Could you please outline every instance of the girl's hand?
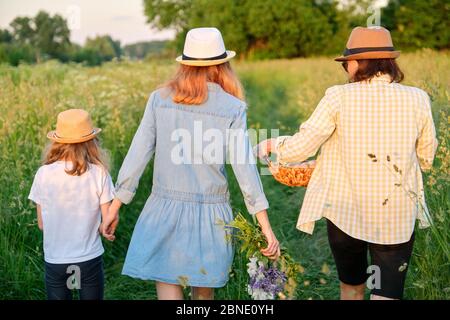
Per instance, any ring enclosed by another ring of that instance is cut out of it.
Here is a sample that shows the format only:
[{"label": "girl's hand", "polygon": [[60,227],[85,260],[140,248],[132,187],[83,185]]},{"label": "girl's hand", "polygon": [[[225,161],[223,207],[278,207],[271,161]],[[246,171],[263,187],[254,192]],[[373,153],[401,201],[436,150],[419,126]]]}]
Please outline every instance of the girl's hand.
[{"label": "girl's hand", "polygon": [[116,229],[119,222],[119,210],[122,203],[118,199],[114,199],[110,206],[106,215],[105,216],[101,225],[101,232],[103,236],[107,239],[111,241],[113,241],[115,238],[114,234]]},{"label": "girl's hand", "polygon": [[277,259],[280,255],[280,250],[279,243],[270,225],[267,214],[267,210],[263,210],[257,213],[256,212],[256,217],[261,228],[262,232],[266,238],[267,244],[267,248],[261,249],[261,253],[271,259]]},{"label": "girl's hand", "polygon": [[116,229],[119,222],[119,215],[118,210],[116,211],[112,211],[112,213],[110,208],[107,215],[101,225],[101,232],[104,237],[108,240],[111,241],[115,240],[115,236],[114,234]]},{"label": "girl's hand", "polygon": [[267,248],[263,249],[260,250],[262,254],[270,258],[271,259],[276,260],[280,255],[280,248],[279,243],[275,235],[270,227],[268,228],[263,228],[262,231],[267,241]]},{"label": "girl's hand", "polygon": [[111,234],[108,234],[103,232],[104,226],[103,221],[102,224],[100,226],[100,233],[102,233],[103,237],[109,241],[114,241],[115,239],[115,235]]}]

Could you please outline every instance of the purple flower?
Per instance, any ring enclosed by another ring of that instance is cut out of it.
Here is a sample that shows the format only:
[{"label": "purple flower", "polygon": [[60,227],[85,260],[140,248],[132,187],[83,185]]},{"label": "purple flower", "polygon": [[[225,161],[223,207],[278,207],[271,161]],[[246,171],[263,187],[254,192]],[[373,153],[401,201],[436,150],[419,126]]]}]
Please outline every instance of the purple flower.
[{"label": "purple flower", "polygon": [[287,277],[285,273],[279,270],[273,265],[267,267],[262,263],[258,262],[254,257],[249,264],[249,270],[250,280],[248,286],[248,291],[252,298],[257,300],[261,300],[274,299],[279,293],[283,291],[284,286],[287,280]]}]

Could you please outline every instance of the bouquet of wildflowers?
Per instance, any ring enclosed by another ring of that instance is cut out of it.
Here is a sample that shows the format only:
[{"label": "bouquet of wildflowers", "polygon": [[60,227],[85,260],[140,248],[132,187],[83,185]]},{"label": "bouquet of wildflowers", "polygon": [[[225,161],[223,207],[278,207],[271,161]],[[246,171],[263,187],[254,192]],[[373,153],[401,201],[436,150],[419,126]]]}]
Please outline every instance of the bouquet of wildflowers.
[{"label": "bouquet of wildflowers", "polygon": [[302,266],[294,261],[288,253],[285,248],[281,248],[281,256],[276,260],[271,260],[264,256],[259,250],[267,246],[266,240],[256,221],[250,222],[241,214],[237,214],[236,218],[227,226],[233,229],[232,236],[238,243],[240,252],[245,253],[249,261],[247,265],[247,271],[250,279],[247,288],[249,295],[255,300],[293,299],[297,285],[297,277],[299,272],[303,272]]}]

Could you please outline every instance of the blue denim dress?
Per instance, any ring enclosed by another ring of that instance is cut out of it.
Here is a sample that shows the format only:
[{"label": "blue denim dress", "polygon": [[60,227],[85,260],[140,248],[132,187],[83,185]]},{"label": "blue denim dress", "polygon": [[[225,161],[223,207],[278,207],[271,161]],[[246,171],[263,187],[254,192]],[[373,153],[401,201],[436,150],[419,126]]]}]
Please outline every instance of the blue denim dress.
[{"label": "blue denim dress", "polygon": [[[150,159],[155,155],[151,193],[137,221],[128,250],[122,273],[132,277],[197,287],[221,287],[226,284],[233,259],[233,248],[223,225],[234,219],[230,205],[225,163],[228,158],[243,194],[246,207],[250,214],[254,214],[268,207],[249,141],[246,124],[246,103],[227,93],[216,83],[208,82],[208,100],[200,105],[175,104],[168,89],[158,89],[151,94],[142,119],[120,170],[115,190],[116,197],[126,204],[132,200],[142,174]],[[215,147],[215,152],[205,152],[214,139],[219,139],[219,148]]]}]

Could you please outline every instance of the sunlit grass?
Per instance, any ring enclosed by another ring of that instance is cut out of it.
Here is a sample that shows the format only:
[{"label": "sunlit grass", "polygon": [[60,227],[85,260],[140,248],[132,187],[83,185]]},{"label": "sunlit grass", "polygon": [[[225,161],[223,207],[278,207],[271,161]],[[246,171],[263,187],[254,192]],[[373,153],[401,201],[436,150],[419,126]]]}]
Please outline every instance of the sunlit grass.
[{"label": "sunlit grass", "polygon": [[[171,61],[156,61],[150,63],[126,62],[105,64],[101,67],[91,68],[49,62],[41,65],[13,67],[0,65],[0,214],[0,299],[44,299],[42,236],[37,227],[34,208],[27,198],[34,174],[39,165],[42,150],[46,142],[45,133],[53,128],[57,113],[68,108],[84,108],[90,112],[96,125],[104,129],[101,135],[103,145],[111,154],[111,175],[115,178],[144,110],[145,104],[150,92],[169,77],[176,68]],[[432,96],[433,113],[438,130],[440,146],[433,171],[425,176],[427,201],[436,225],[431,229],[417,231],[414,254],[407,282],[406,299],[425,299],[450,298],[449,252],[450,228],[449,188],[450,142],[449,134],[450,54],[427,51],[402,55],[399,62],[406,75],[405,83],[425,89]],[[281,134],[294,133],[301,121],[309,116],[328,87],[346,81],[342,68],[330,58],[267,61],[235,64],[244,85],[249,106],[248,115],[250,128],[280,128]],[[270,217],[277,235],[293,256],[305,267],[297,291],[297,299],[338,299],[339,293],[336,271],[327,241],[325,224],[321,221],[317,225],[313,236],[304,235],[294,228],[304,193],[304,188],[291,188],[280,185],[269,176],[262,176],[263,184],[270,203]],[[121,275],[121,269],[135,222],[148,196],[151,185],[152,165],[145,172],[134,201],[122,210],[116,242],[105,243],[106,287],[106,299],[154,299],[156,295],[153,283],[129,278]],[[249,299],[246,290],[246,260],[237,254],[229,284],[216,292],[216,297],[222,299]],[[230,169],[232,205],[236,212],[246,212],[240,191]]]}]

